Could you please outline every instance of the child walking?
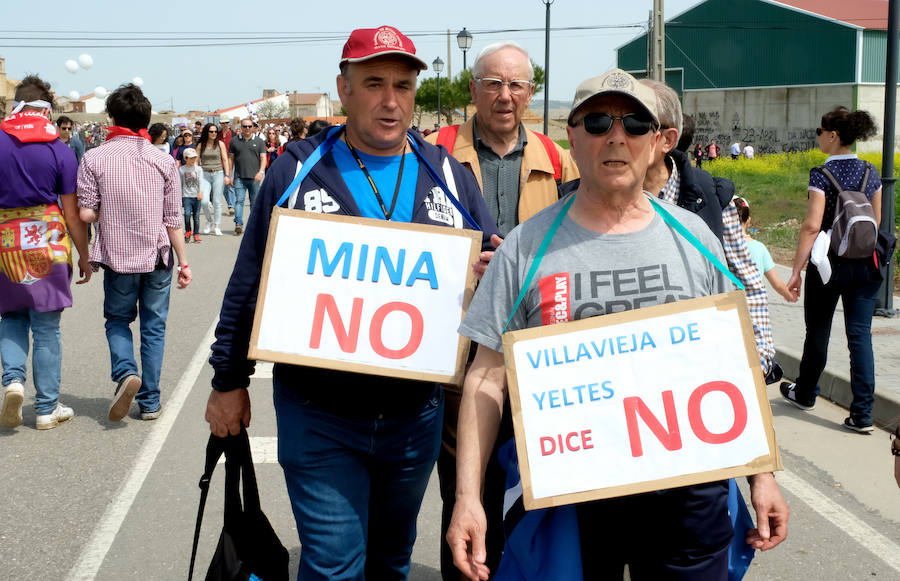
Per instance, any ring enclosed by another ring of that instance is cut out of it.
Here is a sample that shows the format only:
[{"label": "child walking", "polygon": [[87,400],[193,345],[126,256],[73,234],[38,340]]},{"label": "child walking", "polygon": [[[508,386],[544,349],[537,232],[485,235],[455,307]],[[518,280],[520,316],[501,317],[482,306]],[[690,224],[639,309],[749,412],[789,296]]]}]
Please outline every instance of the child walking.
[{"label": "child walking", "polygon": [[203,170],[198,164],[198,154],[195,149],[189,148],[183,152],[185,164],[179,168],[181,180],[185,228],[185,243],[190,242],[192,238],[195,243],[200,243],[200,209],[205,189],[208,189],[208,183],[203,177]]},{"label": "child walking", "polygon": [[746,239],[751,258],[759,270],[766,278],[775,290],[788,302],[796,302],[796,299],[778,275],[774,269],[775,264],[769,252],[764,244],[751,238],[746,231],[750,223],[750,212],[749,205],[745,199],[735,195],[733,202],[739,214],[744,238]]}]

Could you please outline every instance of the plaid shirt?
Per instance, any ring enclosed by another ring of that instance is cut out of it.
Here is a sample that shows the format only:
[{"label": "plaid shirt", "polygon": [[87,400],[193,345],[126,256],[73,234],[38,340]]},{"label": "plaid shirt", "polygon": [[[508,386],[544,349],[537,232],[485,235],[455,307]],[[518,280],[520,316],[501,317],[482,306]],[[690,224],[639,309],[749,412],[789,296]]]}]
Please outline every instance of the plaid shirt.
[{"label": "plaid shirt", "polygon": [[121,274],[147,273],[154,270],[159,262],[169,266],[170,244],[167,230],[183,228],[180,179],[173,158],[159,150],[144,138],[131,136],[118,136],[87,152],[78,170],[78,206],[99,211],[99,219],[96,240],[90,251],[89,258],[95,270],[102,264]]},{"label": "plaid shirt", "polygon": [[[768,308],[767,293],[762,276],[751,259],[746,241],[743,235],[737,210],[733,204],[729,204],[722,212],[723,228],[723,248],[729,270],[745,285],[745,292],[760,360],[764,373],[769,373],[775,354],[774,342]],[[662,200],[677,204],[680,187],[680,176],[673,162],[670,176],[659,195]]]}]

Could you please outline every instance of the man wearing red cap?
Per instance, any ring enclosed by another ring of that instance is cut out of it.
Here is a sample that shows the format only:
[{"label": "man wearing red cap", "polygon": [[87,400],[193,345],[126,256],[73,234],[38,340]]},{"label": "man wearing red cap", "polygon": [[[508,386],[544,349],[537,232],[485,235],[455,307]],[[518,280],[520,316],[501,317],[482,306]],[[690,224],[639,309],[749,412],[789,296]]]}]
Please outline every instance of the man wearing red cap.
[{"label": "man wearing red cap", "polygon": [[[210,361],[215,371],[206,416],[214,435],[236,434],[251,421],[247,388],[254,365],[247,356],[272,207],[286,201],[288,207],[307,211],[482,230],[484,249],[491,248],[489,239],[498,232],[472,174],[442,150],[407,132],[412,120],[417,75],[427,64],[416,56],[412,41],[391,26],[354,31],[344,47],[336,88],[347,113],[347,125],[324,131],[307,140],[289,143],[268,171],[257,203],[267,211],[252,212],[224,299]],[[304,580],[378,580],[405,579],[409,570],[417,514],[439,450],[444,393],[433,383],[276,363],[273,374],[274,396],[278,424],[279,460],[283,468],[302,546],[298,578]]]}]

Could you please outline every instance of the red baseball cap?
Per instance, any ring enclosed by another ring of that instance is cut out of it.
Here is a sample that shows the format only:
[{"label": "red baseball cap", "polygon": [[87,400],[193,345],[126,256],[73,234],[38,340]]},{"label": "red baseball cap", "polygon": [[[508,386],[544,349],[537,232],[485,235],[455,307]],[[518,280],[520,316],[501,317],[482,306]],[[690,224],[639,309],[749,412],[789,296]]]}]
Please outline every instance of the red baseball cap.
[{"label": "red baseball cap", "polygon": [[414,62],[420,70],[428,69],[428,65],[423,60],[416,56],[415,46],[411,40],[394,27],[388,26],[382,26],[376,29],[357,29],[353,31],[343,48],[341,64],[348,62],[352,63],[365,61],[370,59],[392,54],[403,56]]}]

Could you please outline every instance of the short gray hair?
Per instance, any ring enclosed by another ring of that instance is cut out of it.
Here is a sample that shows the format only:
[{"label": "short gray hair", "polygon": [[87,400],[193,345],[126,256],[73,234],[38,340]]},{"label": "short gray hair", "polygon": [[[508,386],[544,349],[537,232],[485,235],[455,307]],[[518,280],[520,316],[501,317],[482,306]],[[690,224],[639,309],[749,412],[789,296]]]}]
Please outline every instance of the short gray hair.
[{"label": "short gray hair", "polygon": [[647,78],[638,81],[654,90],[657,100],[657,110],[660,123],[663,128],[675,128],[680,136],[683,130],[683,115],[681,103],[677,94],[672,88],[662,82]]},{"label": "short gray hair", "polygon": [[517,50],[524,56],[528,66],[529,76],[528,81],[534,81],[534,70],[528,52],[521,46],[513,41],[500,41],[486,46],[480,51],[472,67],[472,73],[475,78],[481,78],[483,71],[483,59],[488,56],[503,49],[510,48]]}]

